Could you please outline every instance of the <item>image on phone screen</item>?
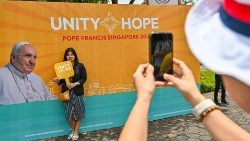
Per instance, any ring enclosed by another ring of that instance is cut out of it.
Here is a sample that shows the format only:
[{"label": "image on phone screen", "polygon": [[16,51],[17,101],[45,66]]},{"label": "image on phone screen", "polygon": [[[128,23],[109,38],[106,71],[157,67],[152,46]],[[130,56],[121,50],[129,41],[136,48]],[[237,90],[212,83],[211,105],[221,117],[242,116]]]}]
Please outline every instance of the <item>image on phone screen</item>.
[{"label": "image on phone screen", "polygon": [[150,36],[150,62],[154,67],[154,76],[157,81],[165,81],[163,77],[163,75],[164,73],[173,74],[173,37],[171,33],[152,33]]}]

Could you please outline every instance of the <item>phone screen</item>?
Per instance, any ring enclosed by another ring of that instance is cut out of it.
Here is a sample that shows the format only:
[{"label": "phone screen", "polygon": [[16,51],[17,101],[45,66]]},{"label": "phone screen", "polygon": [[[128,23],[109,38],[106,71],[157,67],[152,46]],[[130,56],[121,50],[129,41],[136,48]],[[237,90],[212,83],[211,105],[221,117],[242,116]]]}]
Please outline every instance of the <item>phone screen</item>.
[{"label": "phone screen", "polygon": [[154,76],[157,81],[164,81],[166,80],[162,77],[164,73],[173,74],[173,37],[171,33],[152,33],[150,36],[150,56],[150,62],[154,67]]}]

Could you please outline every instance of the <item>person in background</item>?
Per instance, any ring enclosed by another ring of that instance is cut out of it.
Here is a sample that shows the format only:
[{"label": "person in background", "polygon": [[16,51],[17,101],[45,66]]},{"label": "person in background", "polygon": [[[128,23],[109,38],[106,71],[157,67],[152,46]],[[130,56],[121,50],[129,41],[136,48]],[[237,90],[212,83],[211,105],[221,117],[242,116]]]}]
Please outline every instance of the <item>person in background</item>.
[{"label": "person in background", "polygon": [[37,53],[35,49],[31,43],[25,41],[21,41],[16,43],[13,47],[11,51],[10,58],[10,62],[6,65],[4,67],[0,68],[0,105],[7,105],[12,104],[27,103],[31,102],[48,100],[49,96],[50,97],[52,98],[50,93],[49,92],[42,79],[36,74],[33,71],[36,65]]},{"label": "person in background", "polygon": [[65,112],[66,114],[66,119],[69,123],[71,127],[72,131],[70,135],[69,134],[68,139],[77,140],[79,139],[79,130],[80,124],[82,119],[85,118],[85,108],[83,96],[84,94],[84,89],[83,85],[86,81],[87,79],[87,75],[86,70],[83,64],[79,62],[76,52],[73,48],[68,48],[65,50],[63,62],[64,61],[71,61],[73,65],[74,72],[74,76],[70,78],[70,82],[72,82],[68,85],[67,86],[65,79],[59,80],[56,78],[54,78],[54,81],[58,83],[56,84],[62,85],[62,91],[60,92],[64,93],[65,91],[69,91],[69,100],[66,104]]},{"label": "person in background", "polygon": [[[193,7],[189,13],[186,22],[185,29],[190,49],[200,62],[208,68],[222,75],[222,79],[228,92],[229,97],[240,107],[247,112],[250,113],[250,106],[249,102],[250,98],[250,63],[248,63],[250,59],[250,2],[247,0],[201,0],[198,4]],[[140,65],[134,74],[134,82],[137,94],[137,99],[135,104],[124,127],[119,139],[121,141],[143,141],[147,140],[147,132],[148,124],[147,117],[149,108],[155,87],[156,86],[170,86],[174,87],[181,92],[183,96],[193,107],[193,113],[197,119],[201,122],[215,140],[228,141],[250,141],[250,134],[227,117],[213,101],[204,97],[197,88],[192,72],[185,63],[177,59],[172,60],[179,68],[174,70],[175,75],[164,74],[164,79],[168,82],[160,82],[154,81],[153,73],[154,69],[150,64],[146,64]]]},{"label": "person in background", "polygon": [[226,104],[228,104],[227,100],[226,102],[226,97],[225,90],[221,77],[219,74],[215,74],[215,83],[214,98],[214,103],[219,106],[221,106],[221,105],[218,101],[218,93],[221,87],[221,103]]}]

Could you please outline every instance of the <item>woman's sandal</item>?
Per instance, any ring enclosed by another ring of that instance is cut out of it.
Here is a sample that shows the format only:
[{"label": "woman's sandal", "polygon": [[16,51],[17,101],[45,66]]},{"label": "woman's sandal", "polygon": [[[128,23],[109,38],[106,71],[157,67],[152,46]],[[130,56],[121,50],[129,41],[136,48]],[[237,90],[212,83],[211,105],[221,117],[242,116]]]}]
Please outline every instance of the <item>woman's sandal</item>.
[{"label": "woman's sandal", "polygon": [[72,132],[67,138],[67,139],[71,139],[74,135]]},{"label": "woman's sandal", "polygon": [[72,140],[73,141],[77,141],[79,139],[79,135],[73,135]]}]

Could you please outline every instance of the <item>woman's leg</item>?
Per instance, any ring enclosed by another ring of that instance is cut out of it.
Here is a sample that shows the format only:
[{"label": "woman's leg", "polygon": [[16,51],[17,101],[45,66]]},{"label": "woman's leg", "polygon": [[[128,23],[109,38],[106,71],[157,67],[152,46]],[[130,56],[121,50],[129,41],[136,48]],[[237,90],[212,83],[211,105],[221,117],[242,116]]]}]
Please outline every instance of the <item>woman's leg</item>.
[{"label": "woman's leg", "polygon": [[67,139],[72,139],[73,136],[75,132],[75,127],[74,129],[75,125],[75,121],[74,120],[70,120],[69,123],[70,126],[72,130],[71,135],[70,133]]},{"label": "woman's leg", "polygon": [[82,120],[77,120],[75,121],[75,125],[74,132],[75,130],[74,135],[79,135],[79,129],[81,121]]},{"label": "woman's leg", "polygon": [[75,129],[76,121],[75,120],[71,120],[70,122],[71,130],[72,128],[72,133],[75,134]]}]

